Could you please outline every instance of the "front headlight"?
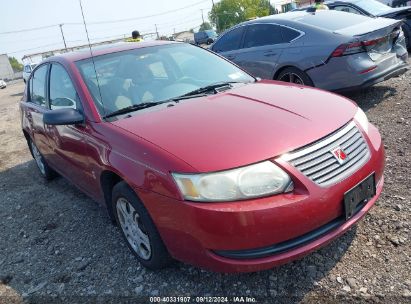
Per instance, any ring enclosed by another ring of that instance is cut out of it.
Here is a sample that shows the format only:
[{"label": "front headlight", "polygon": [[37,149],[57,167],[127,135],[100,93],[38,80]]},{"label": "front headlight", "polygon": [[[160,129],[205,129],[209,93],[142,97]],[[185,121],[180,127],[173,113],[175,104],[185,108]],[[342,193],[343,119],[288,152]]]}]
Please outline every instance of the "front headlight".
[{"label": "front headlight", "polygon": [[270,161],[264,161],[264,162],[240,168],[224,171],[211,173],[197,174],[189,174],[171,173],[185,199],[193,201],[233,201],[253,198],[291,191],[293,188],[292,182],[287,173]]},{"label": "front headlight", "polygon": [[368,131],[369,123],[366,115],[361,108],[358,107],[357,110],[356,115],[355,113],[354,119],[362,128],[365,132],[366,133],[368,134]]}]

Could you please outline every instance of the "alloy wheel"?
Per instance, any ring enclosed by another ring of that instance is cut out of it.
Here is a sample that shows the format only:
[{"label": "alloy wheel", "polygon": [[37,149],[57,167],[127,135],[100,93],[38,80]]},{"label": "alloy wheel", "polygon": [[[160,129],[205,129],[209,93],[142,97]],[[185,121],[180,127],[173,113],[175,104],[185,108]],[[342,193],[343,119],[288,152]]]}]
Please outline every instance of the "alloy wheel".
[{"label": "alloy wheel", "polygon": [[45,166],[42,156],[36,146],[33,142],[32,140],[31,142],[31,147],[34,159],[40,171],[43,175],[47,175],[46,174]]},{"label": "alloy wheel", "polygon": [[302,80],[300,76],[294,73],[287,73],[283,75],[282,76],[279,80],[281,81],[293,83],[297,84],[304,85],[304,81]]},{"label": "alloy wheel", "polygon": [[140,216],[132,205],[124,198],[122,197],[117,200],[116,205],[116,209],[120,225],[123,232],[128,242],[135,252],[139,257],[145,260],[149,260],[151,256],[151,246],[149,237],[145,231],[145,229],[140,217]]}]

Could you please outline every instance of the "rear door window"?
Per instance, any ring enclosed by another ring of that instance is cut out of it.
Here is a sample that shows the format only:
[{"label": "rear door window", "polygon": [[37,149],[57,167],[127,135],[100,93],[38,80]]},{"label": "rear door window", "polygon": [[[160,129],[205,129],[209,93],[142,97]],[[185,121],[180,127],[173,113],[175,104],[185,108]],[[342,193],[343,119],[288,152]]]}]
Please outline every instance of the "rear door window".
[{"label": "rear door window", "polygon": [[284,42],[282,36],[281,27],[277,25],[267,24],[257,24],[248,26],[246,32],[244,40],[244,48],[248,48],[269,45],[273,45],[278,44]]},{"label": "rear door window", "polygon": [[243,33],[244,30],[242,26],[241,26],[230,31],[221,37],[216,43],[213,48],[213,51],[220,52],[225,52],[239,49]]},{"label": "rear door window", "polygon": [[30,101],[41,106],[45,106],[46,104],[46,92],[45,88],[47,71],[48,67],[48,64],[45,64],[37,69],[33,74],[30,81]]}]

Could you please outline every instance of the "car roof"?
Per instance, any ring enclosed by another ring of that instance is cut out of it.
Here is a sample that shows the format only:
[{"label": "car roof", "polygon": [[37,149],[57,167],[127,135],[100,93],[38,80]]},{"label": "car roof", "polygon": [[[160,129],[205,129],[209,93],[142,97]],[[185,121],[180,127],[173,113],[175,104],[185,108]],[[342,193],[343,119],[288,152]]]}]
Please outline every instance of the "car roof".
[{"label": "car roof", "polygon": [[[324,4],[328,5],[341,4],[355,4],[355,3],[360,1],[358,0],[327,0],[329,1],[324,1]],[[312,4],[303,6],[298,8],[292,11],[295,11],[307,9],[311,7],[313,7],[314,3]]]},{"label": "car roof", "polygon": [[[163,45],[180,43],[181,42],[165,41],[149,41],[145,42],[122,42],[103,45],[91,47],[92,54],[93,52],[93,57],[104,55],[112,53],[142,48]],[[43,62],[56,61],[75,62],[81,60],[87,59],[92,57],[89,47],[84,49],[70,52],[69,52],[50,57],[44,60]]]},{"label": "car roof", "polygon": [[363,18],[369,18],[361,15],[353,14],[347,14],[346,12],[342,12],[333,10],[321,10],[314,12],[298,11],[294,11],[281,14],[273,15],[256,19],[242,23],[243,24],[251,24],[264,22],[269,23],[277,23],[285,25],[297,25],[310,26],[314,25],[323,29],[327,30],[330,24],[331,24],[337,20],[341,20],[342,23],[348,24],[352,22],[356,23]]},{"label": "car roof", "polygon": [[360,1],[356,0],[331,0],[329,1],[328,1],[323,2],[327,5],[344,4],[354,4]]}]

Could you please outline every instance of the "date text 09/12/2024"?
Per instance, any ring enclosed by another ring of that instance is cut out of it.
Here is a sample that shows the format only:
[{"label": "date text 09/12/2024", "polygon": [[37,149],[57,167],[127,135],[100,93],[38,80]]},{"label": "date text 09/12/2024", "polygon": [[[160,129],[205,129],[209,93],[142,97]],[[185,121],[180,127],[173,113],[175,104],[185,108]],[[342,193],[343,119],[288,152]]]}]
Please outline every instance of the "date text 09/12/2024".
[{"label": "date text 09/12/2024", "polygon": [[234,296],[230,297],[222,296],[194,296],[196,297],[188,296],[159,296],[155,297],[150,297],[149,299],[150,303],[257,303],[256,297],[246,296]]}]

